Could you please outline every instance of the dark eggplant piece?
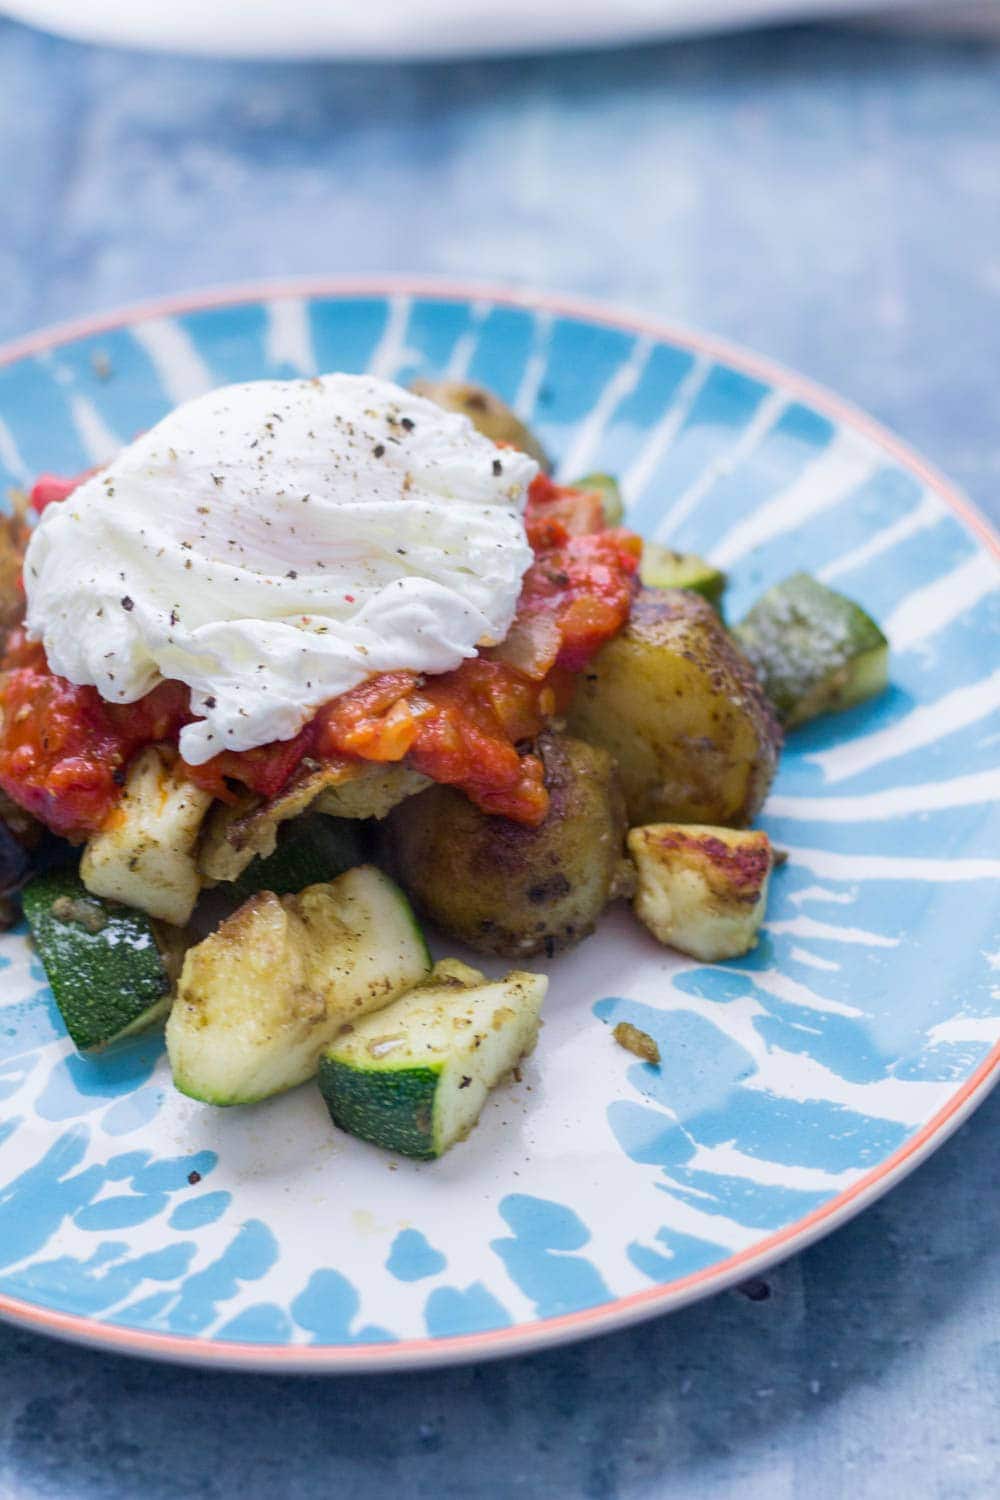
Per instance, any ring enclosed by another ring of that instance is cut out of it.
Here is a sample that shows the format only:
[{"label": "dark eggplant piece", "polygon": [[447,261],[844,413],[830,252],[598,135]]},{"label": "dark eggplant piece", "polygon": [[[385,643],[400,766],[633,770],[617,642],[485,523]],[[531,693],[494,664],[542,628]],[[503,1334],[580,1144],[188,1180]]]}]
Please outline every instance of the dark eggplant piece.
[{"label": "dark eggplant piece", "polygon": [[0,822],[0,894],[6,894],[15,890],[26,880],[31,871],[32,865],[33,851],[19,842],[6,823]]},{"label": "dark eggplant piece", "polygon": [[[12,896],[34,875],[66,863],[75,857],[71,846],[64,840],[53,835],[38,821],[0,790],[0,906],[5,897]],[[0,930],[3,930],[3,915],[0,909]]]}]

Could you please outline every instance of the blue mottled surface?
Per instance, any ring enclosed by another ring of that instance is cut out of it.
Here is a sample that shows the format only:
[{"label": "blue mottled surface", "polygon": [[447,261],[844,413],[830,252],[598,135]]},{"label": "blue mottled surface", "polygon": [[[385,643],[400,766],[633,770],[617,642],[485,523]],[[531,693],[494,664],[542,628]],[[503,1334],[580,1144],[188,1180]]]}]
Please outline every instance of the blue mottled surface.
[{"label": "blue mottled surface", "polygon": [[[733,336],[827,381],[898,428],[994,510],[1000,392],[994,375],[995,311],[1000,289],[999,56],[980,48],[793,32],[593,58],[420,69],[246,68],[133,59],[72,48],[0,26],[0,172],[7,210],[0,242],[0,335],[142,295],[253,275],[346,270],[425,270],[602,294]],[[482,1370],[361,1381],[300,1382],[202,1375],[129,1365],[0,1328],[0,1496],[322,1494],[335,1476],[350,1494],[506,1495],[827,1497],[992,1495],[1000,1472],[998,1283],[994,1101],[916,1177],[858,1222],[773,1275],[764,1301],[732,1294],[649,1327],[567,1351]],[[507,1198],[498,1252],[516,1264],[522,1237],[545,1238],[565,1278],[580,1228],[530,1197]],[[306,1287],[293,1312],[320,1342],[380,1335],[359,1323],[349,1284]],[[486,1287],[437,1287],[427,1313],[444,1333],[483,1316]],[[184,1326],[196,1331],[234,1274],[221,1260],[191,1292]],[[280,1309],[245,1307],[229,1337],[282,1339]],[[541,1308],[560,1292],[537,1253],[521,1273]],[[249,1224],[239,1266],[269,1264],[267,1230]],[[126,1164],[133,1195],[164,1192],[137,1160]],[[94,1296],[110,1301],[106,1270],[94,1260]],[[664,1246],[695,1264],[711,1245]],[[434,1249],[410,1246],[400,1253],[415,1267]],[[169,1266],[145,1266],[145,1277],[176,1275]]]}]

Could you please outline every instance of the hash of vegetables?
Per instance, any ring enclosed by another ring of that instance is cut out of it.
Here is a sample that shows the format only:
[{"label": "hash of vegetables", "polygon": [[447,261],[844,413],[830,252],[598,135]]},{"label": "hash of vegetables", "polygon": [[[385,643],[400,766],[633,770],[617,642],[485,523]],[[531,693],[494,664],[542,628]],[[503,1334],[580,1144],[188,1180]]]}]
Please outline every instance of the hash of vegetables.
[{"label": "hash of vegetables", "polygon": [[[19,898],[73,1044],[88,1055],[163,1019],[176,1087],[214,1106],[252,1103],[317,1077],[335,1126],[375,1146],[430,1160],[472,1129],[489,1093],[535,1045],[547,979],[520,966],[584,940],[611,901],[626,897],[653,939],[705,962],[735,957],[755,946],[776,856],[766,835],[749,827],[769,792],[785,730],[874,696],[887,686],[888,642],[860,606],[802,573],[772,587],[733,629],[722,622],[725,576],[704,559],[647,544],[622,527],[623,501],[613,477],[594,473],[568,486],[552,482],[542,445],[495,395],[461,382],[421,382],[421,394],[467,416],[486,437],[531,454],[543,468],[529,491],[525,525],[535,555],[508,638],[439,678],[387,672],[332,701],[295,739],[188,767],[177,752],[178,729],[192,717],[184,685],[164,681],[136,705],[115,706],[51,673],[41,646],[25,638],[20,568],[28,531],[23,507],[0,526],[0,900]],[[518,967],[496,982],[453,958],[432,965],[419,919],[465,947],[515,960]],[[44,476],[31,495],[36,509],[65,501],[74,482]],[[659,1052],[618,1036],[654,1066]]]}]

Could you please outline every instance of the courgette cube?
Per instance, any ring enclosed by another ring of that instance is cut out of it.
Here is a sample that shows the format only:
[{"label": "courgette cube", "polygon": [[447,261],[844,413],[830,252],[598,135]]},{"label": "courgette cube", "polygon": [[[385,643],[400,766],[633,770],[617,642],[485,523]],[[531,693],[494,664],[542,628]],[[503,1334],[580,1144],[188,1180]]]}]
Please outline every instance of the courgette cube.
[{"label": "courgette cube", "polygon": [[266,890],[251,897],[212,934],[187,952],[167,1033],[167,1046],[175,1085],[183,1094],[214,1105],[248,1104],[291,1088],[315,1075],[320,1055],[343,1025],[385,1005],[420,981],[431,968],[425,940],[404,895],[390,879],[371,866],[358,866],[332,882],[310,886],[297,895],[278,896]]},{"label": "courgette cube", "polygon": [[575,480],[567,487],[577,491],[595,493],[600,496],[605,524],[608,528],[621,525],[624,515],[624,502],[617,480],[611,475],[600,472],[594,472]]},{"label": "courgette cube", "polygon": [[825,713],[842,711],[882,693],[888,684],[889,643],[880,628],[857,603],[800,571],[770,589],[757,601],[733,633],[755,667],[783,725],[790,729]]},{"label": "courgette cube", "polygon": [[426,1160],[439,1157],[474,1128],[490,1090],[533,1048],[537,1037],[540,1009],[548,984],[546,977],[516,970],[495,983],[457,960],[442,960],[427,980],[378,1013],[344,1030],[326,1050],[320,1064],[319,1084],[335,1126],[388,1151]]},{"label": "courgette cube", "polygon": [[169,1010],[171,999],[171,954],[161,945],[159,929],[146,914],[89,893],[75,870],[60,869],[35,877],[22,892],[23,909],[58,1008],[74,1045],[82,1052],[95,1051],[153,1024]]},{"label": "courgette cube", "polygon": [[726,574],[695,554],[680,553],[656,543],[644,542],[640,567],[640,580],[646,587],[681,588],[697,592],[718,608],[726,585]]},{"label": "courgette cube", "polygon": [[188,922],[202,885],[197,863],[197,848],[203,822],[212,802],[212,795],[184,777],[172,753],[165,747],[149,746],[134,757],[129,766],[121,802],[102,829],[86,844],[80,866],[81,877],[90,893],[118,901],[180,927]]},{"label": "courgette cube", "polygon": [[277,847],[268,857],[256,857],[231,886],[235,892],[246,896],[265,890],[281,895],[296,893],[311,885],[330,881],[363,861],[363,841],[358,822],[328,817],[319,813],[308,813],[283,824],[279,829]]}]

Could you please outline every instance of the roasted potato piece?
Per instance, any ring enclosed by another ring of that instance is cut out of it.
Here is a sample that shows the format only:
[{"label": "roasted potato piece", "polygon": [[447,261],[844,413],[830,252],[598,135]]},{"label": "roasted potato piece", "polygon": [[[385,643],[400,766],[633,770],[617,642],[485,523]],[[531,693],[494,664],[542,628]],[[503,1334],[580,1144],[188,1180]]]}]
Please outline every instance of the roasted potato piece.
[{"label": "roasted potato piece", "polygon": [[429,785],[427,778],[401,762],[387,764],[325,765],[305,760],[282,792],[268,802],[248,793],[234,804],[217,804],[209,818],[198,865],[207,882],[229,882],[237,879],[256,856],[267,857],[275,851],[279,825],[310,808],[339,818],[383,818],[396,803]]},{"label": "roasted potato piece", "polygon": [[462,381],[417,379],[411,383],[414,392],[448,410],[464,414],[482,434],[494,441],[511,446],[535,459],[545,473],[551,470],[550,461],[541,445],[529,429],[502,400],[483,387]]},{"label": "roasted potato piece", "polygon": [[637,867],[638,887],[634,901],[636,915],[659,941],[706,962],[741,956],[756,946],[757,932],[765,913],[768,885],[774,861],[770,841],[764,832],[692,825],[663,824],[631,829],[627,845]]},{"label": "roasted potato piece", "polygon": [[691,591],[642,589],[625,630],[605,646],[581,678],[567,721],[569,732],[608,751],[617,759],[631,824],[671,821],[746,826],[764,801],[776,768],[782,733],[753,670],[706,601]]},{"label": "roasted potato piece", "polygon": [[550,798],[549,814],[536,830],[477,809],[464,794],[451,787],[436,786],[395,808],[386,822],[387,850],[399,879],[418,906],[444,932],[477,950],[520,958],[543,950],[550,954],[589,935],[605,905],[622,889],[625,807],[613,762],[605,752],[563,735],[546,734],[538,742]]}]

